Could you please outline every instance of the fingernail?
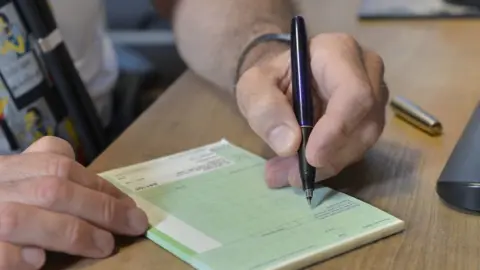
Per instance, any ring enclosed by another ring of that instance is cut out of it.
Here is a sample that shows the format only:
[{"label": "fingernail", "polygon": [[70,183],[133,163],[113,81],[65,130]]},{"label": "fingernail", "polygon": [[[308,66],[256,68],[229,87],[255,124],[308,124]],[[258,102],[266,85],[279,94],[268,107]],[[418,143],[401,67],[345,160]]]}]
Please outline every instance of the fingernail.
[{"label": "fingernail", "polygon": [[269,135],[268,139],[273,149],[278,153],[283,153],[288,152],[295,138],[295,134],[293,132],[288,126],[284,125],[280,125],[272,130]]},{"label": "fingernail", "polygon": [[148,220],[144,212],[138,208],[134,208],[130,210],[129,209],[128,216],[129,224],[130,228],[134,231],[135,234],[139,234],[144,233],[148,226]]},{"label": "fingernail", "polygon": [[98,230],[95,230],[93,234],[94,242],[97,248],[101,251],[103,257],[104,256],[108,256],[113,251],[114,245],[114,241],[113,236],[109,233],[105,231],[97,229]]},{"label": "fingernail", "polygon": [[45,262],[46,258],[45,252],[43,250],[36,248],[23,248],[22,251],[22,256],[25,262],[32,266],[36,269],[42,267]]}]

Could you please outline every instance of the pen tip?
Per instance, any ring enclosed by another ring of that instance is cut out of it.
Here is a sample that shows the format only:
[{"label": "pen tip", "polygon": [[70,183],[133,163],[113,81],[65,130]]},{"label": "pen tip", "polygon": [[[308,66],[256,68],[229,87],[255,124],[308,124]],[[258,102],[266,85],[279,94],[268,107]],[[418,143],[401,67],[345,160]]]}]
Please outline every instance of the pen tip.
[{"label": "pen tip", "polygon": [[310,207],[311,205],[312,198],[310,196],[308,199],[307,197],[307,201],[309,205]]}]

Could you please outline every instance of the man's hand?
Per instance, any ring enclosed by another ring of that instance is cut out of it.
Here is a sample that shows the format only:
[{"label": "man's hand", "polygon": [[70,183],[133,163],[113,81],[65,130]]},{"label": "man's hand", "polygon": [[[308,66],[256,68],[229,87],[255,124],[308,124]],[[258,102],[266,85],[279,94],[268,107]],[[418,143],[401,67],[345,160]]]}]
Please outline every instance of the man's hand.
[{"label": "man's hand", "polygon": [[148,225],[146,215],[139,209],[132,200],[111,184],[83,167],[74,161],[74,152],[68,143],[60,139],[52,137],[44,137],[35,143],[22,154],[0,157],[0,269],[19,270],[40,269],[45,262],[45,250],[95,258],[107,257],[113,251],[114,245],[113,233],[134,236],[143,234]]},{"label": "man's hand", "polygon": [[[321,34],[310,40],[310,52],[313,90],[317,121],[307,145],[306,155],[309,163],[317,168],[317,182],[334,176],[346,167],[362,158],[363,154],[377,141],[383,130],[385,119],[385,109],[388,98],[388,90],[383,81],[384,71],[383,61],[377,54],[360,47],[352,37],[342,34]],[[237,85],[237,101],[240,109],[252,128],[279,156],[269,161],[266,170],[266,180],[268,185],[273,188],[289,185],[301,187],[301,183],[296,154],[301,142],[301,132],[292,108],[291,100],[290,55],[287,47],[284,52],[260,61],[242,75]]]}]

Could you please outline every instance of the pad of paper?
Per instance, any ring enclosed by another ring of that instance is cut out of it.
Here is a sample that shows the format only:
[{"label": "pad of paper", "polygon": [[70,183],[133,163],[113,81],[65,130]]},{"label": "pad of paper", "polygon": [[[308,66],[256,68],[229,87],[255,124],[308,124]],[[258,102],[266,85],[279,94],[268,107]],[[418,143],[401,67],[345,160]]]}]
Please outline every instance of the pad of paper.
[{"label": "pad of paper", "polygon": [[316,190],[314,195],[316,206],[310,209],[302,192],[292,188],[270,189],[265,185],[264,176],[265,160],[222,139],[216,143],[158,159],[106,172],[101,175],[131,196],[147,214],[151,227],[147,233],[149,239],[197,269],[228,270],[245,269],[257,270],[264,269],[297,269],[323,260],[403,230],[404,222],[391,215],[352,197],[325,187]]}]

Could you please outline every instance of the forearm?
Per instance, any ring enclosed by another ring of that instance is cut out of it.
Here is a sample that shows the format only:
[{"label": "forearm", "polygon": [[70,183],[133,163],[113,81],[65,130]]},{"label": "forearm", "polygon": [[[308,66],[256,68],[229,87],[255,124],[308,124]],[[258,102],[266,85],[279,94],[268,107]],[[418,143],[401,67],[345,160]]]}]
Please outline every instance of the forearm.
[{"label": "forearm", "polygon": [[[238,59],[245,46],[257,36],[264,33],[285,33],[289,31],[290,25],[290,20],[293,15],[294,9],[293,4],[288,0],[178,0],[173,12],[173,26],[178,49],[183,59],[194,72],[224,89],[231,90],[234,80]],[[285,45],[273,42],[255,47],[246,58],[241,70],[244,70],[257,61],[262,54],[285,50]]]}]

